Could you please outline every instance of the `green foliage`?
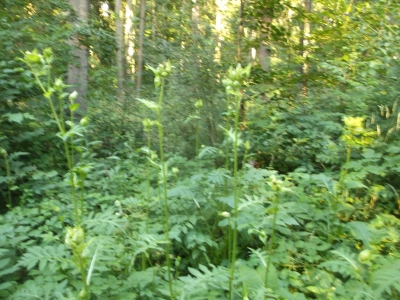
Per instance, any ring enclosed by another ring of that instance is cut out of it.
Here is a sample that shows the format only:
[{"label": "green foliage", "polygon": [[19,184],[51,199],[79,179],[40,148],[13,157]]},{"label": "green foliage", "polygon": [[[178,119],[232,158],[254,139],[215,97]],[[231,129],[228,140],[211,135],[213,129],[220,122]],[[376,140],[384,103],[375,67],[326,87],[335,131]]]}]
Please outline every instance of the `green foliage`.
[{"label": "green foliage", "polygon": [[[72,33],[70,23],[75,17],[66,1],[5,1],[0,16],[0,98],[0,194],[2,210],[0,217],[0,299],[227,299],[397,299],[400,295],[400,204],[399,167],[400,163],[399,130],[399,9],[396,1],[320,1],[308,12],[301,1],[244,1],[243,36],[238,36],[240,17],[233,1],[224,8],[223,29],[215,30],[215,1],[155,1],[148,3],[144,44],[145,66],[139,100],[133,86],[135,74],[127,74],[123,99],[116,97],[115,39],[114,35],[115,17],[99,11],[103,2],[92,1],[89,25],[79,27],[78,40],[90,49],[88,116],[79,121],[74,116],[79,106],[63,81],[70,58],[68,40]],[[251,56],[261,43],[268,48],[268,69]],[[252,68],[229,68],[239,57],[240,46],[242,63],[251,63]],[[311,21],[311,36],[303,36],[305,21]],[[224,85],[229,97],[225,102]],[[23,61],[32,69],[26,70]]]}]

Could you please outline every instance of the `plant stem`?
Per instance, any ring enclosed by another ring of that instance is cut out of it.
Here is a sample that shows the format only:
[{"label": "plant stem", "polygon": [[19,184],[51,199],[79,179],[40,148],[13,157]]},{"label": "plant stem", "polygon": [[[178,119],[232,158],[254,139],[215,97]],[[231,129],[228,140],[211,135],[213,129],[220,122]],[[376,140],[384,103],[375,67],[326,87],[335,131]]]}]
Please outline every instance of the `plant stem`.
[{"label": "plant stem", "polygon": [[230,300],[233,300],[233,282],[235,271],[235,267],[237,252],[237,241],[238,237],[237,226],[238,208],[239,204],[239,198],[238,175],[238,145],[239,117],[239,113],[240,105],[242,98],[240,94],[235,96],[235,113],[234,134],[233,149],[234,171],[233,178],[234,204],[233,218],[232,229],[232,251],[230,275],[229,280],[229,284]]},{"label": "plant stem", "polygon": [[164,155],[163,142],[163,130],[162,121],[161,110],[164,94],[165,78],[161,78],[161,87],[157,111],[158,123],[159,138],[160,156],[162,172],[163,197],[164,201],[164,231],[166,242],[167,240],[166,247],[166,258],[167,272],[169,287],[170,295],[171,299],[175,299],[173,290],[171,269],[170,250],[169,227],[169,211],[167,193],[167,179],[165,159]]},{"label": "plant stem", "polygon": [[[73,161],[72,154],[70,154],[68,142],[63,139],[64,149],[66,155],[68,167],[70,175],[71,189],[75,217],[77,225],[80,225],[81,221],[80,214],[79,215],[78,205],[76,197],[76,190],[74,185],[73,166]],[[63,122],[61,122],[58,116],[56,111],[50,94],[43,85],[40,79],[35,72],[32,72],[44,95],[44,97],[48,99],[49,105],[61,135],[65,135],[66,133],[65,127]],[[50,75],[48,72],[48,78]],[[62,104],[59,105],[62,107]]]},{"label": "plant stem", "polygon": [[7,178],[6,180],[8,189],[7,196],[7,201],[8,205],[7,205],[10,210],[12,207],[11,187],[11,175],[9,162],[7,153],[4,151],[3,155],[5,163],[6,174]]},{"label": "plant stem", "polygon": [[264,287],[267,288],[268,286],[268,276],[271,262],[272,252],[274,244],[275,237],[276,223],[277,218],[278,208],[279,195],[276,195],[275,201],[274,214],[273,222],[272,226],[271,235],[270,241],[268,249],[268,255],[266,267],[265,276]]},{"label": "plant stem", "polygon": [[199,151],[199,128],[198,119],[197,122],[195,132],[195,148],[197,160],[198,167],[198,171],[200,174],[201,168],[200,164]]},{"label": "plant stem", "polygon": [[84,266],[84,262],[82,257],[82,253],[77,253],[75,254],[78,259],[79,267],[81,274],[83,286],[84,293],[84,297],[81,298],[84,300],[88,300],[89,298],[89,288],[87,284],[87,280],[85,268]]},{"label": "plant stem", "polygon": [[[150,186],[151,166],[151,161],[150,163],[151,155],[150,149],[151,145],[150,132],[149,133],[150,129],[149,127],[147,134],[147,149],[148,153],[147,166],[146,187],[146,196],[147,200],[146,207],[146,216],[145,231],[147,235],[148,233],[149,220],[150,200]],[[142,271],[144,271],[145,270],[147,266],[146,262],[147,258],[144,252],[142,255]]]}]

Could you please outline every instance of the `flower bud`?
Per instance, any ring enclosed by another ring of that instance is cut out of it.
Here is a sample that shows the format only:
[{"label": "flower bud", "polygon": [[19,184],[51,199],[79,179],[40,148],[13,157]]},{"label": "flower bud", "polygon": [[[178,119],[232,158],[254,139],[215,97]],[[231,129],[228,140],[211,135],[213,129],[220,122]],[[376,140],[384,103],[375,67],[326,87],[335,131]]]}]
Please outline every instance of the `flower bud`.
[{"label": "flower bud", "polygon": [[245,151],[246,149],[247,151],[250,150],[251,146],[249,141],[247,140],[244,144]]},{"label": "flower bud", "polygon": [[64,86],[63,82],[61,78],[56,78],[54,85],[55,87],[59,88],[63,88]]},{"label": "flower bud", "polygon": [[84,234],[84,230],[79,226],[77,226],[72,228],[68,226],[65,239],[65,243],[69,246],[74,249],[75,248],[84,242],[85,235]]},{"label": "flower bud", "polygon": [[83,127],[87,126],[89,121],[87,116],[84,116],[80,121],[80,125]]},{"label": "flower bud", "polygon": [[371,250],[367,249],[365,249],[359,253],[358,258],[359,262],[364,263],[368,262],[371,258],[372,254]]},{"label": "flower bud", "polygon": [[229,212],[223,211],[225,212],[220,213],[220,217],[221,216],[225,218],[230,218],[231,216]]},{"label": "flower bud", "polygon": [[25,54],[25,58],[27,62],[35,64],[35,63],[39,63],[41,60],[41,54],[40,56],[35,48],[32,53],[28,51]]},{"label": "flower bud", "polygon": [[196,101],[195,106],[197,109],[202,108],[203,107],[203,103],[201,99],[200,99]]},{"label": "flower bud", "polygon": [[74,102],[78,95],[77,91],[73,91],[69,96],[69,100],[72,102]]},{"label": "flower bud", "polygon": [[47,58],[51,58],[53,54],[51,48],[45,48],[43,52],[44,56]]},{"label": "flower bud", "polygon": [[159,87],[161,83],[161,79],[159,75],[157,75],[154,80],[155,86],[158,87]]},{"label": "flower bud", "polygon": [[79,293],[79,298],[82,299],[86,299],[88,296],[88,294],[86,290],[84,289],[82,289]]},{"label": "flower bud", "polygon": [[7,151],[5,149],[1,148],[0,149],[0,155],[4,156],[2,157],[7,157]]}]

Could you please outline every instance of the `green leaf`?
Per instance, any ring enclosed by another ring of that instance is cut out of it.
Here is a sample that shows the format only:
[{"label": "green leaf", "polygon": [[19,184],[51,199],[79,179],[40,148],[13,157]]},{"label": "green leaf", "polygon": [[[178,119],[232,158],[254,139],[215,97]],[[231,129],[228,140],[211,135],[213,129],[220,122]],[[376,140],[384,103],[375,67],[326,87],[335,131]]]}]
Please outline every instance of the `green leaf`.
[{"label": "green leaf", "polygon": [[158,111],[160,108],[155,102],[144,99],[137,98],[135,98],[139,101],[145,105],[145,106],[154,111]]},{"label": "green leaf", "polygon": [[71,112],[72,112],[76,111],[79,107],[80,106],[79,103],[74,103],[70,105],[69,108]]},{"label": "green leaf", "polygon": [[387,265],[378,269],[372,273],[372,279],[373,285],[378,293],[381,294],[385,292],[390,295],[392,295],[392,289],[396,289],[400,293],[400,259],[395,262]]},{"label": "green leaf", "polygon": [[353,234],[354,237],[362,241],[364,246],[367,247],[369,247],[370,239],[370,234],[368,224],[364,223],[365,222],[353,221],[355,222],[350,222],[346,224],[351,230]]},{"label": "green leaf", "polygon": [[21,124],[22,120],[23,122],[24,116],[22,113],[8,113],[4,115],[7,117],[8,117],[8,121],[11,122],[13,122]]},{"label": "green leaf", "polygon": [[14,282],[4,282],[0,284],[0,291],[3,290],[5,290],[11,287],[16,283]]}]

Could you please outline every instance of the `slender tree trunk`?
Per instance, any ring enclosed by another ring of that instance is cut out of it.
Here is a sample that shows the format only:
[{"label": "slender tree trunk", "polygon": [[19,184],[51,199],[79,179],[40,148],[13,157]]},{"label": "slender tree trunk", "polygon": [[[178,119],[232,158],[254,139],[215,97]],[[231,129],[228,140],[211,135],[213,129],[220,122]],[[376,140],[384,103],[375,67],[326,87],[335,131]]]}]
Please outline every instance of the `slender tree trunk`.
[{"label": "slender tree trunk", "polygon": [[239,15],[238,37],[237,54],[237,60],[240,64],[242,61],[242,49],[241,51],[242,45],[242,39],[244,34],[244,30],[243,23],[244,22],[243,17],[244,10],[245,4],[245,0],[240,0]]},{"label": "slender tree trunk", "polygon": [[[74,34],[69,41],[70,45],[74,47],[73,54],[75,58],[68,66],[67,77],[67,83],[73,86],[73,89],[78,92],[78,96],[76,102],[80,104],[79,114],[85,114],[87,107],[86,97],[88,86],[88,49],[84,46],[80,44],[78,38],[77,34]],[[78,17],[77,21],[72,24],[74,27],[78,27],[87,23],[88,19],[89,11],[89,0],[69,0],[69,2],[76,12]]]},{"label": "slender tree trunk", "polygon": [[[301,55],[303,59],[303,63],[301,67],[300,66],[300,71],[302,79],[302,91],[303,95],[307,95],[307,76],[309,69],[308,63],[307,62],[307,58],[309,53],[307,49],[307,48],[309,44],[309,39],[311,31],[311,24],[308,18],[309,17],[306,17],[303,22],[302,27],[302,32],[300,40],[301,53],[299,54]],[[312,0],[303,0],[303,7],[306,14],[307,14],[311,13],[312,9]]]},{"label": "slender tree trunk", "polygon": [[155,41],[157,34],[157,21],[156,0],[154,0],[152,1],[151,10],[151,17],[152,29],[151,34],[152,32],[152,37],[153,41]]},{"label": "slender tree trunk", "polygon": [[196,0],[193,0],[192,13],[192,37],[194,46],[197,47],[197,41],[199,33],[199,6]]},{"label": "slender tree trunk", "polygon": [[262,19],[263,25],[261,29],[260,36],[260,42],[258,50],[258,57],[261,68],[265,71],[270,71],[270,67],[271,45],[270,47],[271,41],[271,33],[273,18],[273,0],[270,0],[268,4],[266,4],[262,12]]},{"label": "slender tree trunk", "polygon": [[[289,7],[287,11],[287,15],[286,32],[286,41],[290,46],[290,41],[292,34],[292,19],[294,12],[290,7]],[[288,66],[291,62],[292,56],[292,49],[288,47],[287,56],[287,62]]]},{"label": "slender tree trunk", "polygon": [[[243,32],[244,31],[243,24],[243,16],[245,4],[245,0],[240,0],[239,15],[238,37],[237,53],[237,57],[238,63],[242,63],[242,52],[241,52]],[[241,129],[244,130],[246,129],[246,108],[243,90],[242,93],[243,101],[241,101],[240,105],[241,125]]]},{"label": "slender tree trunk", "polygon": [[134,48],[134,41],[135,37],[133,29],[133,20],[134,16],[133,11],[133,0],[127,0],[126,6],[125,19],[125,36],[126,54],[125,54],[127,66],[127,70],[129,75],[133,75],[135,71]]},{"label": "slender tree trunk", "polygon": [[140,95],[141,86],[142,84],[143,62],[143,44],[145,25],[145,20],[146,2],[145,0],[141,0],[140,11],[139,35],[138,47],[137,58],[137,70],[136,85],[137,95]]},{"label": "slender tree trunk", "polygon": [[125,75],[124,46],[125,46],[124,41],[123,23],[122,4],[122,0],[115,0],[115,6],[116,24],[115,22],[116,30],[115,35],[117,47],[116,59],[117,71],[117,96],[118,100],[123,100],[124,83]]},{"label": "slender tree trunk", "polygon": [[216,38],[216,44],[214,58],[217,63],[221,60],[221,56],[222,36],[223,25],[222,18],[222,11],[224,8],[224,0],[216,0],[215,4],[216,8],[216,18],[215,22]]}]

